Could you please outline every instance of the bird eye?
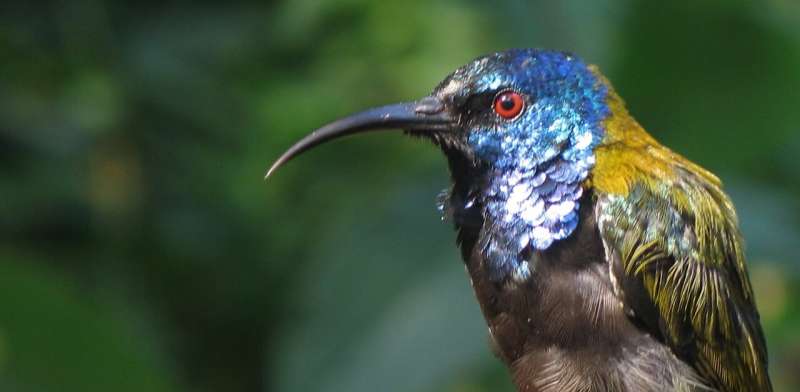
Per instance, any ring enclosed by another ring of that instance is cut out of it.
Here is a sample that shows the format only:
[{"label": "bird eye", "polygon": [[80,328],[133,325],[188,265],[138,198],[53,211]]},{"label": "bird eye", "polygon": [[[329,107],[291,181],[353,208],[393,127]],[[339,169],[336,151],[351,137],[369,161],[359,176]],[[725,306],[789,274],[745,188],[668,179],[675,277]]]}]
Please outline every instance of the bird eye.
[{"label": "bird eye", "polygon": [[512,119],[520,114],[524,106],[524,101],[521,95],[514,91],[507,90],[498,94],[495,98],[493,107],[495,112],[501,117],[505,119]]}]

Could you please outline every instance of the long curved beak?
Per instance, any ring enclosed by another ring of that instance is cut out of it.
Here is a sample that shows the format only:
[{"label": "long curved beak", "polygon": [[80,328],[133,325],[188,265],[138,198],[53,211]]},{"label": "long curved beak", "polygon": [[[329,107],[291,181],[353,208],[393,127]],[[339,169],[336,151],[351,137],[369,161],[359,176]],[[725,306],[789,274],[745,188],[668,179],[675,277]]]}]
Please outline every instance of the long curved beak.
[{"label": "long curved beak", "polygon": [[352,134],[393,129],[412,130],[418,132],[439,132],[452,130],[456,124],[456,119],[446,111],[443,103],[436,97],[427,97],[418,101],[395,104],[370,109],[335,121],[320,128],[308,135],[292,146],[276,160],[267,172],[265,178],[267,178],[289,160],[314,147],[325,142]]}]

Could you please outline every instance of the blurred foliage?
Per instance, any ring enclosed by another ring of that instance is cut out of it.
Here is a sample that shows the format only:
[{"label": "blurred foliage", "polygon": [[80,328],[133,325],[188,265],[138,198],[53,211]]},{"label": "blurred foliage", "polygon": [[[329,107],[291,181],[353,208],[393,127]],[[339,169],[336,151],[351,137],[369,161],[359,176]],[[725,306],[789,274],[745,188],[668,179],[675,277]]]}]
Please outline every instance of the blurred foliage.
[{"label": "blurred foliage", "polygon": [[675,2],[620,1],[374,2],[360,0],[217,4],[78,1],[16,3],[0,5],[0,252],[0,389],[16,391],[255,391],[469,391],[512,390],[504,370],[487,349],[485,327],[460,264],[449,225],[439,223],[433,199],[448,181],[445,164],[433,147],[395,135],[366,136],[333,144],[292,163],[265,184],[261,179],[267,164],[295,139],[326,121],[364,107],[422,96],[453,68],[481,54],[510,47],[547,47],[574,51],[606,72],[639,120],[664,143],[720,174],[737,204],[748,246],[752,277],[769,343],[773,379],[779,392],[800,389],[800,269],[793,253],[800,238],[800,160],[800,72],[800,4],[794,1],[698,1],[687,7]]}]

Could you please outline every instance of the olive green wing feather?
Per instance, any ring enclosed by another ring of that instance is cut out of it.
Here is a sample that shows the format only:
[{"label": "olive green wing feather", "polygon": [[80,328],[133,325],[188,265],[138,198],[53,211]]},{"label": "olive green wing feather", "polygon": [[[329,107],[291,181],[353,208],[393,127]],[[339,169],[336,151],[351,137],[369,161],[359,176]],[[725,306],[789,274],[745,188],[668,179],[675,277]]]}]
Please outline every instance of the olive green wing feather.
[{"label": "olive green wing feather", "polygon": [[766,346],[745,264],[736,215],[731,202],[717,184],[684,168],[679,168],[676,180],[668,182],[642,180],[633,184],[626,195],[599,194],[596,209],[599,230],[606,250],[616,293],[634,320],[665,342],[678,357],[693,366],[709,385],[721,391],[772,391],[767,372]]}]

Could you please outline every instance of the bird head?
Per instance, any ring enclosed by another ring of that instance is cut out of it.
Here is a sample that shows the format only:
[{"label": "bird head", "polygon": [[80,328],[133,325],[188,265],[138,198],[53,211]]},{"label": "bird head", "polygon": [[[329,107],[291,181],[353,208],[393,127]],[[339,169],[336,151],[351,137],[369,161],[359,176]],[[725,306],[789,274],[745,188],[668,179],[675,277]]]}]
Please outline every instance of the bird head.
[{"label": "bird head", "polygon": [[419,100],[373,108],[341,119],[320,128],[294,145],[275,162],[268,172],[268,176],[289,160],[303,152],[326,141],[357,133],[393,129],[404,130],[410,134],[429,138],[450,154],[458,154],[476,166],[500,170],[532,168],[562,155],[569,160],[583,159],[602,138],[601,122],[608,114],[605,98],[607,86],[599,81],[594,71],[577,57],[566,53],[533,49],[522,49],[496,53],[478,58],[456,70],[442,81],[430,95]]},{"label": "bird head", "polygon": [[527,269],[524,252],[547,249],[552,243],[569,235],[577,225],[577,211],[583,183],[595,162],[594,149],[603,139],[603,121],[610,113],[607,102],[608,86],[594,69],[575,56],[560,52],[532,49],[521,49],[495,53],[475,59],[447,76],[428,96],[416,101],[373,108],[341,119],[322,127],[301,140],[282,155],[268,171],[267,176],[293,157],[323,142],[351,134],[386,129],[401,129],[412,135],[426,137],[442,148],[449,159],[452,174],[461,195],[452,194],[449,201],[458,203],[455,209],[481,208],[480,214],[492,224],[485,226],[480,245],[494,267],[494,275],[500,280],[511,272],[524,279]]}]

